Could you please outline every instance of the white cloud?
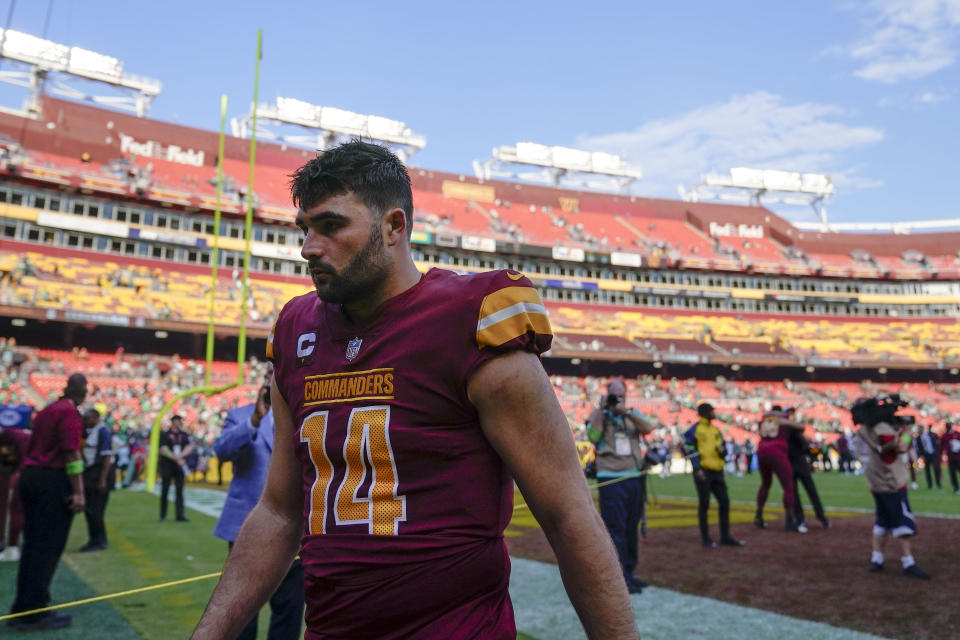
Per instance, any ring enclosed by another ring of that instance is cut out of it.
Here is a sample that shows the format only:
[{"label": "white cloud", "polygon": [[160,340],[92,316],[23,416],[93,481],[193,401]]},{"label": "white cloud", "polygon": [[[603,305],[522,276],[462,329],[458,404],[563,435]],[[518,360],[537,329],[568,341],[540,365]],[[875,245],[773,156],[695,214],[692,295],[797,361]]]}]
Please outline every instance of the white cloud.
[{"label": "white cloud", "polygon": [[960,0],[877,0],[870,5],[871,17],[869,21],[871,32],[864,38],[851,45],[829,48],[828,53],[839,54],[849,57],[861,66],[854,71],[854,75],[866,80],[890,84],[921,78],[953,65],[957,57],[957,43],[960,24]]},{"label": "white cloud", "polygon": [[933,104],[941,102],[947,99],[946,95],[934,92],[929,90],[924,92],[919,96],[917,97],[917,101],[928,104]]},{"label": "white cloud", "polygon": [[[575,143],[578,147],[621,154],[644,169],[644,178],[637,187],[645,194],[675,197],[677,184],[690,186],[699,180],[700,175],[710,172],[725,172],[737,166],[853,175],[853,171],[844,166],[842,153],[878,142],[884,138],[883,131],[870,127],[849,125],[841,121],[844,112],[836,106],[813,103],[786,105],[780,96],[760,91],[732,98],[725,103],[706,106],[678,116],[648,122],[632,131],[580,136]],[[869,183],[852,181],[852,185],[861,187]]]}]

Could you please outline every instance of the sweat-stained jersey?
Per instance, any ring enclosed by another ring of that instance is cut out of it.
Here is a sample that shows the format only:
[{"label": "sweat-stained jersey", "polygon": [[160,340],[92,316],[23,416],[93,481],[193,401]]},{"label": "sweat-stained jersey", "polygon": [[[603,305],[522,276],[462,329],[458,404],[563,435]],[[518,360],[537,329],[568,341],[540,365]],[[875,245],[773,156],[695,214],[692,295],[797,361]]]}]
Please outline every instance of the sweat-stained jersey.
[{"label": "sweat-stained jersey", "polygon": [[289,406],[296,430],[295,452],[303,467],[305,529],[300,550],[305,574],[307,640],[348,637],[403,638],[515,638],[516,632],[508,593],[509,561],[502,534],[512,514],[513,480],[485,438],[467,394],[467,382],[480,365],[501,353],[521,349],[538,355],[549,348],[552,334],[543,304],[530,282],[518,272],[501,271],[465,276],[434,268],[411,288],[382,304],[368,323],[354,325],[339,305],[324,303],[313,293],[290,300],[281,312],[268,345],[277,384]]}]

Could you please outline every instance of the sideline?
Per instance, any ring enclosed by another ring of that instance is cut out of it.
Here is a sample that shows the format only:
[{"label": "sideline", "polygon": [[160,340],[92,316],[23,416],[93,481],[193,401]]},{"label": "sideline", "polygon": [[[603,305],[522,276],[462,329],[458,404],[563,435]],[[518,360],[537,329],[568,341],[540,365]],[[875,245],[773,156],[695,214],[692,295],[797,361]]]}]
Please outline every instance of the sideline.
[{"label": "sideline", "polygon": [[82,605],[141,593],[209,579],[220,576],[221,572],[198,576],[120,592],[98,596],[42,608],[5,615],[0,615],[0,621],[4,621],[34,614],[73,607]]}]

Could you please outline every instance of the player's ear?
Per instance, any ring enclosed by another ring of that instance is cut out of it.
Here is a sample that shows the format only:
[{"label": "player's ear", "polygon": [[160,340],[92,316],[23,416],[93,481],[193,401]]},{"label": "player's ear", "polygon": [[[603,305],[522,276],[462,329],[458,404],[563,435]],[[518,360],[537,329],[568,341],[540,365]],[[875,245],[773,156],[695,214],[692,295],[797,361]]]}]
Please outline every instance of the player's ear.
[{"label": "player's ear", "polygon": [[407,218],[402,208],[395,208],[386,212],[383,217],[382,222],[384,241],[387,246],[393,246],[401,242],[407,242]]}]

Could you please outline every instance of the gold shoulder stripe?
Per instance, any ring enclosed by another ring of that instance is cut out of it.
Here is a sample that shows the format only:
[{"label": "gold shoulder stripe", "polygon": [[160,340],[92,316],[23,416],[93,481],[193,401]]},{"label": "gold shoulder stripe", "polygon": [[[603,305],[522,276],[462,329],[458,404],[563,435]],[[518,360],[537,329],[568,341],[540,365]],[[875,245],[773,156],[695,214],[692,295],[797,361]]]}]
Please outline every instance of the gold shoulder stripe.
[{"label": "gold shoulder stripe", "polygon": [[272,361],[274,358],[274,342],[276,327],[277,322],[275,321],[267,337],[266,347],[265,351],[265,355],[267,359]]},{"label": "gold shoulder stripe", "polygon": [[485,297],[481,305],[479,319],[482,320],[486,317],[518,303],[524,302],[542,305],[542,301],[538,293],[534,288],[527,286],[509,286],[500,289],[489,294]]},{"label": "gold shoulder stripe", "polygon": [[487,295],[481,305],[477,328],[477,343],[480,348],[500,346],[531,331],[551,336],[552,332],[545,308],[536,290],[530,287],[507,287]]}]

